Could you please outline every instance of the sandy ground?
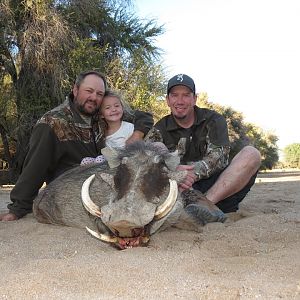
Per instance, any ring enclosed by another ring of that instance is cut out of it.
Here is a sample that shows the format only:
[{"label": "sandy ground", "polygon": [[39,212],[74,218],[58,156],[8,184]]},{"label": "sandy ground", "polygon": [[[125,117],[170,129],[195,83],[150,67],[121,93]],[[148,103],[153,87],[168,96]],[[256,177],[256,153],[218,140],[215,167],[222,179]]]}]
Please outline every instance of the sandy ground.
[{"label": "sandy ground", "polygon": [[[202,234],[173,228],[153,236],[148,247],[128,249],[120,251],[92,237],[83,230],[59,226],[40,224],[30,215],[20,220],[12,222],[0,222],[0,299],[273,299],[300,299],[300,171],[298,172],[275,172],[259,175],[257,182],[245,199],[238,213],[232,214],[224,224],[212,223],[204,226]],[[0,210],[4,211],[8,200],[9,190],[2,189],[0,195]]]}]

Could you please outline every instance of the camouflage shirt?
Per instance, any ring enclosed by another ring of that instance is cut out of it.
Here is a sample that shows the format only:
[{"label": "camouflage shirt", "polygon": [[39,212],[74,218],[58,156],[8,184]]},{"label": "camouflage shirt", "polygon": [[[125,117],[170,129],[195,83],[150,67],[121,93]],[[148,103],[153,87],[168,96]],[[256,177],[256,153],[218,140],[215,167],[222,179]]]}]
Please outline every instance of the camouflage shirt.
[{"label": "camouflage shirt", "polygon": [[[84,157],[95,157],[101,153],[101,149],[105,147],[104,134],[104,123],[98,115],[92,118],[88,122],[82,118],[80,114],[75,110],[73,102],[67,99],[64,103],[48,112],[38,121],[33,130],[30,140],[29,150],[24,163],[23,170],[14,188],[11,193],[11,200],[13,203],[8,206],[11,212],[15,214],[20,218],[32,210],[32,203],[44,181],[48,183],[65,171],[79,164]],[[124,119],[135,124],[135,130],[140,130],[146,134],[153,125],[153,119],[151,114],[137,111],[133,111],[135,112]]]},{"label": "camouflage shirt", "polygon": [[230,150],[228,132],[226,121],[224,117],[216,112],[208,109],[195,106],[195,121],[191,128],[182,128],[177,124],[172,115],[166,116],[156,123],[153,128],[148,134],[146,139],[152,141],[163,142],[170,151],[178,150],[182,164],[193,164],[195,167],[195,172],[198,176],[199,179],[209,177],[216,172],[225,168],[228,164],[229,154]]}]

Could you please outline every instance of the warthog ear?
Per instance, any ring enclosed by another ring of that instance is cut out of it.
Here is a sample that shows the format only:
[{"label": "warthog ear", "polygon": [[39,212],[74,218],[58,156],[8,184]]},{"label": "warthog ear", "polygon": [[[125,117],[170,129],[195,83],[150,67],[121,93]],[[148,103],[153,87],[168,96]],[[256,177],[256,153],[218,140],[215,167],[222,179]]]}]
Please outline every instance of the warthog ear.
[{"label": "warthog ear", "polygon": [[110,168],[114,168],[119,166],[120,164],[120,160],[118,158],[118,154],[116,150],[112,148],[106,147],[102,149],[101,148],[101,152],[103,156],[104,156],[108,163]]},{"label": "warthog ear", "polygon": [[169,154],[165,160],[165,163],[169,170],[174,171],[175,171],[177,167],[180,163],[180,158],[178,154],[178,153],[177,149],[176,151]]},{"label": "warthog ear", "polygon": [[177,150],[169,154],[169,156],[165,159],[165,163],[169,169],[169,170],[174,171],[175,171],[180,162],[181,156],[182,158],[186,151],[185,146],[186,148],[186,138],[180,138],[180,139],[177,146]]},{"label": "warthog ear", "polygon": [[177,146],[178,151],[178,155],[181,157],[183,157],[186,152],[186,142],[187,138],[183,137],[185,138],[180,138],[180,139]]}]

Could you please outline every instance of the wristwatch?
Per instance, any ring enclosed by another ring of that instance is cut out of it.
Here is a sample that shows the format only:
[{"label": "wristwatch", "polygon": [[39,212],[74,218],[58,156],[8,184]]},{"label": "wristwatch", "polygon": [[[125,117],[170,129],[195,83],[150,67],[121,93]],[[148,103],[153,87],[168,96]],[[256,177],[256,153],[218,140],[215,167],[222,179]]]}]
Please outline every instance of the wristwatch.
[{"label": "wristwatch", "polygon": [[193,173],[195,174],[197,178],[196,177],[196,181],[199,181],[200,179],[200,173],[196,172]]}]

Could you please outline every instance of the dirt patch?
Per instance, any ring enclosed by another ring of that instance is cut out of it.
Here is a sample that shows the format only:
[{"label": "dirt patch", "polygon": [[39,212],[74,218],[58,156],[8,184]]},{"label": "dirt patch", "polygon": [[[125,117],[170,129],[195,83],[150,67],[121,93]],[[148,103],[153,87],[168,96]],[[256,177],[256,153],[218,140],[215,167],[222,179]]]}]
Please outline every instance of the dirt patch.
[{"label": "dirt patch", "polygon": [[[137,248],[119,251],[95,239],[83,230],[60,226],[38,224],[31,214],[16,222],[0,222],[0,264],[2,276],[0,278],[0,299],[273,299],[300,299],[300,172],[274,172],[260,174],[255,185],[244,201],[238,213],[230,214],[226,223],[211,223],[204,227],[201,233],[173,229],[153,235],[147,248]],[[1,190],[1,207],[7,207],[9,190]]]}]

